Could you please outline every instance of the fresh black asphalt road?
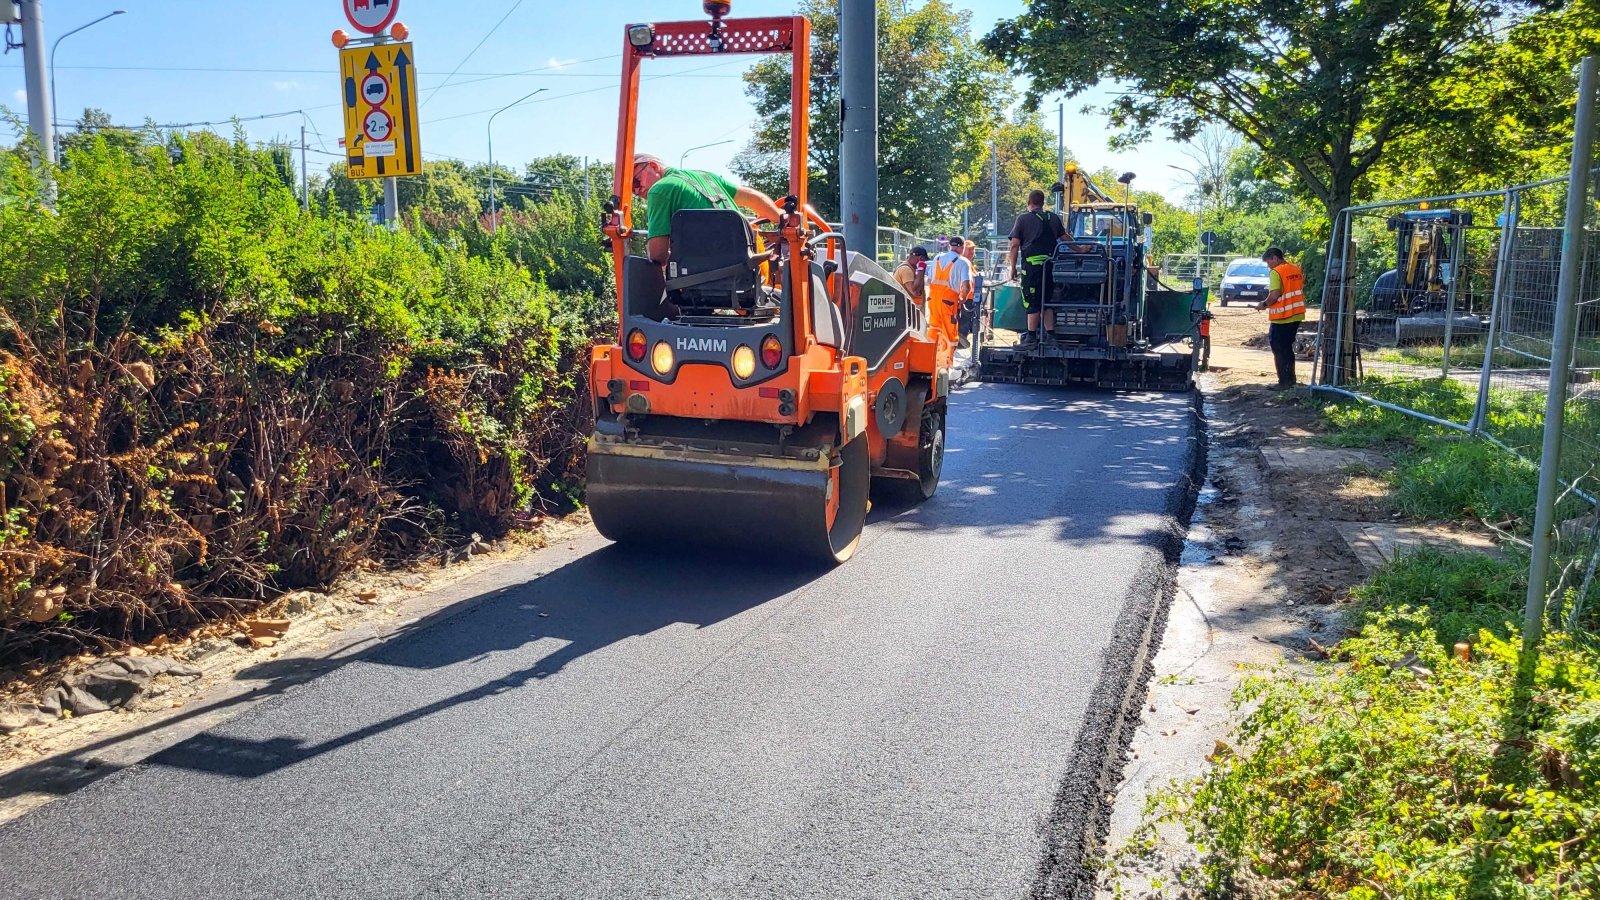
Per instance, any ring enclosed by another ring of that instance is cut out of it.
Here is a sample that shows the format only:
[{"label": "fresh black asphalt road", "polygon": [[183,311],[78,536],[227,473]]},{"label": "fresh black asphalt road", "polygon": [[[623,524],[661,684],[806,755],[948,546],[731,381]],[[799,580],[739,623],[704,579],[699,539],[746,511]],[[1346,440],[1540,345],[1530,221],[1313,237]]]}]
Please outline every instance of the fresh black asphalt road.
[{"label": "fresh black asphalt road", "polygon": [[436,615],[347,663],[189,740],[0,828],[0,895],[9,898],[695,898],[1021,898],[1036,894],[1081,840],[1083,805],[1104,757],[1107,691],[1127,681],[1132,629],[1156,607],[1198,440],[1191,396],[1112,394],[975,384],[952,398],[945,482],[935,500],[915,509],[877,509],[855,560],[830,572],[779,565],[767,548],[728,546],[722,563],[692,556],[637,557],[593,537],[534,555],[524,582]]}]

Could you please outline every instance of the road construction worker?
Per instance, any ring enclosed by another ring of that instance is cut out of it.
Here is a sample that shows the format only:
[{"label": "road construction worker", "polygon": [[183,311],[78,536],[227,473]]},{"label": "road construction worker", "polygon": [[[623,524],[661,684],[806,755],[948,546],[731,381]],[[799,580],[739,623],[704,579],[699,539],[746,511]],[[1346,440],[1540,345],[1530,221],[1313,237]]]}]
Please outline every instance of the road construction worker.
[{"label": "road construction worker", "polygon": [[1270,269],[1267,298],[1255,307],[1267,310],[1269,319],[1269,344],[1274,358],[1279,388],[1288,388],[1296,385],[1294,343],[1306,314],[1303,271],[1296,264],[1287,261],[1281,248],[1271,247],[1261,257]]},{"label": "road construction worker", "polygon": [[929,317],[934,330],[942,330],[953,344],[960,340],[957,317],[964,302],[972,297],[973,284],[971,265],[962,254],[963,239],[953,235],[949,240],[949,249],[935,258],[931,264],[932,274],[928,281],[928,303]]},{"label": "road construction worker", "polygon": [[1021,290],[1023,307],[1027,315],[1027,331],[1018,342],[1019,347],[1030,346],[1038,342],[1042,304],[1045,295],[1044,274],[1045,264],[1053,254],[1058,240],[1065,235],[1066,229],[1059,215],[1044,209],[1045,196],[1042,190],[1033,190],[1028,196],[1028,210],[1017,217],[1009,236],[1010,240],[1007,268],[1008,273],[1015,273]]},{"label": "road construction worker", "polygon": [[1211,349],[1211,332],[1212,322],[1216,316],[1208,309],[1202,312],[1197,327],[1197,338],[1200,355],[1200,370],[1206,372],[1209,368],[1209,360]]},{"label": "road construction worker", "polygon": [[782,213],[770,197],[755,189],[738,185],[717,174],[696,170],[668,168],[658,157],[640,153],[633,159],[632,194],[647,199],[647,256],[656,263],[665,267],[670,257],[670,239],[672,216],[680,209],[747,208],[774,222],[778,221]]},{"label": "road construction worker", "polygon": [[967,350],[970,346],[970,337],[976,333],[979,303],[983,293],[984,277],[982,270],[975,262],[976,242],[967,237],[963,244],[963,255],[972,267],[972,277],[973,285],[971,294],[962,306],[958,319],[958,329],[960,336],[959,348]]},{"label": "road construction worker", "polygon": [[919,245],[911,248],[906,258],[896,269],[893,274],[896,281],[907,294],[920,305],[925,303],[927,270],[929,259],[928,251]]}]

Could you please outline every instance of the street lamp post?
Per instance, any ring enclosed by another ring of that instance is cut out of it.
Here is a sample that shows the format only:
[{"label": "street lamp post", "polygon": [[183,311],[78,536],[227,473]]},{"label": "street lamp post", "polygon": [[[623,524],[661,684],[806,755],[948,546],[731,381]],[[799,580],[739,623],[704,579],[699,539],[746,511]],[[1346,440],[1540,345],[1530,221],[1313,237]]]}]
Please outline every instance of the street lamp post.
[{"label": "street lamp post", "polygon": [[1168,167],[1189,175],[1194,181],[1197,193],[1197,232],[1195,273],[1194,280],[1196,288],[1202,287],[1203,279],[1202,272],[1203,240],[1203,218],[1205,199],[1209,192],[1209,185],[1196,173],[1186,168],[1168,163]]},{"label": "street lamp post", "polygon": [[490,233],[496,233],[497,225],[495,214],[495,179],[494,160],[492,142],[492,127],[494,119],[500,114],[547,90],[547,88],[539,88],[498,110],[490,116],[486,128],[488,149]]},{"label": "street lamp post", "polygon": [[728,139],[700,145],[689,148],[680,155],[680,163],[679,168],[683,168],[687,157],[691,153],[697,150],[732,143],[733,139]]},{"label": "street lamp post", "polygon": [[[119,9],[60,35],[51,45],[49,61],[50,98],[51,104],[50,116],[53,127],[57,122],[56,99],[56,91],[54,75],[54,61],[56,49],[65,38],[115,16],[123,15],[125,11]],[[52,155],[56,152],[51,148]]]}]

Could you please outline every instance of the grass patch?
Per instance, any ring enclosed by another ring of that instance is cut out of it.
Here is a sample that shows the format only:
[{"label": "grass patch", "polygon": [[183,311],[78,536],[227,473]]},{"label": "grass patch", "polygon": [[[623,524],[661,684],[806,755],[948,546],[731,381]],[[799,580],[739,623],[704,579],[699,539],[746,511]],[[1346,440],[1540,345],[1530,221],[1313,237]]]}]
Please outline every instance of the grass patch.
[{"label": "grass patch", "polygon": [[[1362,401],[1344,398],[1327,400],[1318,396],[1312,401],[1332,431],[1318,438],[1321,443],[1343,447],[1377,447],[1412,443],[1420,437],[1446,433],[1446,429],[1409,415]],[[1471,418],[1475,401],[1469,388],[1452,380],[1398,381],[1391,382],[1369,379],[1356,386],[1358,390],[1386,403],[1420,411],[1444,420],[1466,422]]]},{"label": "grass patch", "polygon": [[[1444,521],[1479,520],[1508,523],[1511,530],[1525,533],[1531,526],[1537,491],[1538,468],[1492,444],[1402,413],[1356,399],[1318,399],[1312,399],[1328,431],[1316,440],[1330,446],[1378,449],[1391,455],[1396,466],[1384,476],[1393,490],[1392,502],[1399,511],[1412,519]],[[1376,398],[1450,421],[1467,422],[1473,417],[1476,387],[1445,379],[1388,382],[1370,379],[1358,387]],[[1491,393],[1488,411],[1488,432],[1512,446],[1536,453],[1542,436],[1542,396],[1502,391]],[[1573,435],[1563,459],[1563,472],[1570,477],[1586,477],[1599,460],[1581,436],[1600,433],[1600,406],[1576,400],[1568,407],[1568,433]],[[1582,499],[1573,496],[1562,511],[1562,519],[1581,514]]]},{"label": "grass patch", "polygon": [[1488,442],[1455,435],[1439,435],[1419,441],[1413,451],[1403,454],[1390,474],[1394,488],[1393,503],[1402,514],[1415,519],[1455,521],[1465,519],[1515,523],[1530,526],[1536,502],[1538,471],[1535,467]]},{"label": "grass patch", "polygon": [[[1548,362],[1541,358],[1550,355],[1549,341],[1511,338],[1511,344],[1522,343],[1517,352],[1498,348],[1493,355],[1493,368],[1519,370],[1548,369]],[[1443,345],[1409,345],[1401,347],[1383,347],[1363,352],[1374,362],[1439,368],[1443,362]],[[1487,348],[1481,337],[1475,337],[1469,342],[1454,343],[1451,350],[1451,368],[1462,369],[1481,368]],[[1579,368],[1600,368],[1600,341],[1592,338],[1578,338],[1574,350],[1574,363]]]},{"label": "grass patch", "polygon": [[[1338,645],[1334,662],[1320,664],[1308,678],[1276,674],[1246,680],[1234,700],[1250,711],[1208,775],[1159,799],[1159,815],[1181,823],[1204,856],[1203,866],[1186,877],[1213,896],[1461,898],[1595,896],[1600,889],[1600,702],[1600,646],[1559,633],[1545,642],[1524,715],[1514,709],[1519,637],[1513,624],[1523,591],[1521,563],[1425,551],[1388,564],[1357,592],[1359,635]],[[1462,638],[1474,643],[1471,662],[1456,660],[1451,649]]]}]

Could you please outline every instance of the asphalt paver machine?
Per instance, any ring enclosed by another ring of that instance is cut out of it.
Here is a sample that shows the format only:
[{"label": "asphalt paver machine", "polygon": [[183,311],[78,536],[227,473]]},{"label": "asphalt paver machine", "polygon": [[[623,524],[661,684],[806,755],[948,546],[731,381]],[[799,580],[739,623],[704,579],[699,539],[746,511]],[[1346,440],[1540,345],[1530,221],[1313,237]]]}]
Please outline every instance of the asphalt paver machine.
[{"label": "asphalt paver machine", "polygon": [[[844,562],[858,546],[874,480],[920,500],[933,496],[941,476],[952,347],[944,335],[930,332],[924,310],[901,292],[891,275],[829,228],[807,203],[810,25],[804,17],[726,19],[729,3],[706,2],[707,20],[632,24],[626,27],[614,194],[607,203],[603,229],[614,256],[619,326],[614,343],[595,348],[590,363],[597,424],[588,443],[587,501],[599,532],[624,544],[700,545]],[[665,268],[634,252],[630,197],[641,67],[647,60],[734,54],[786,54],[793,60],[789,186],[779,222],[750,221],[738,210],[684,209],[672,216],[671,260]]]},{"label": "asphalt paver machine", "polygon": [[1080,384],[1109,389],[1191,390],[1199,347],[1198,324],[1204,311],[1204,293],[1191,290],[1173,290],[1162,285],[1146,263],[1152,217],[1127,200],[1116,202],[1069,165],[1057,190],[1066,194],[1064,218],[1066,232],[1041,270],[1041,318],[1036,342],[1011,344],[998,340],[992,327],[983,328],[978,355],[980,379],[990,382],[1056,385]]}]

